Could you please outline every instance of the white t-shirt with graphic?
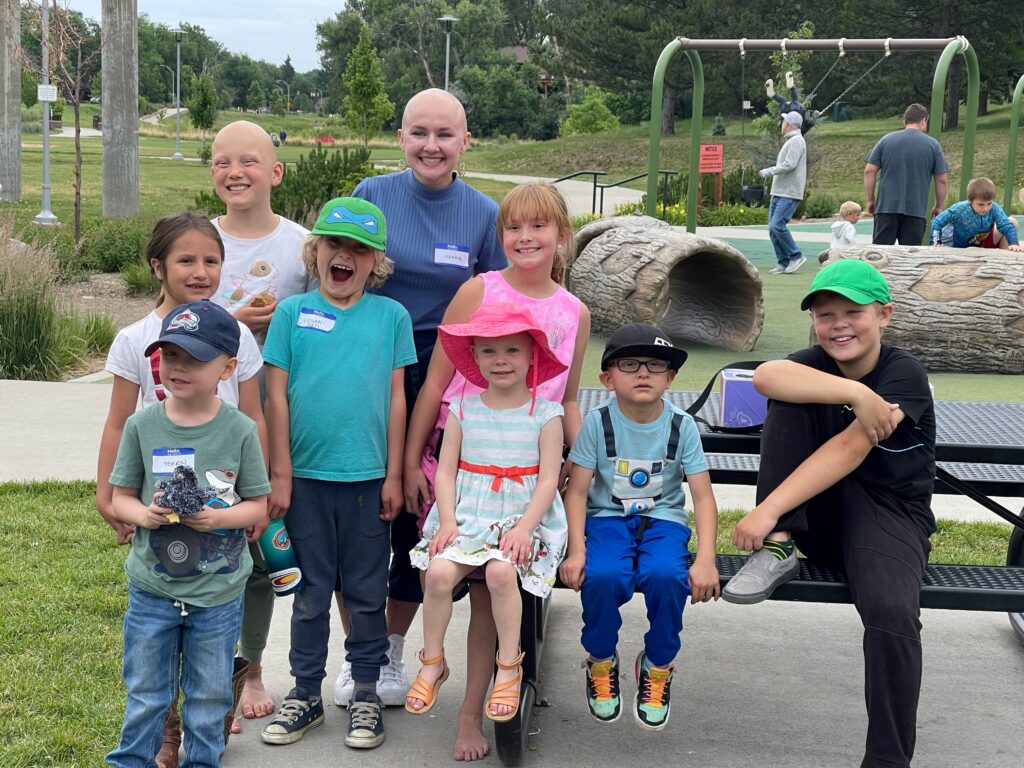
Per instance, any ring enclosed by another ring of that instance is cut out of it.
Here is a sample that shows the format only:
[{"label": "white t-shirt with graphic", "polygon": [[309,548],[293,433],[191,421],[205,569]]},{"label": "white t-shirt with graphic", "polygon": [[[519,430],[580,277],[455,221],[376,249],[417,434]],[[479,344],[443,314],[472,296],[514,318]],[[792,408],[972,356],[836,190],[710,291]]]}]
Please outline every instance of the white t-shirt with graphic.
[{"label": "white t-shirt with graphic", "polygon": [[212,220],[225,245],[225,258],[221,273],[221,281],[213,301],[232,312],[250,303],[258,294],[269,293],[278,301],[292,295],[304,293],[312,287],[302,259],[302,246],[309,233],[305,228],[279,215],[278,226],[270,234],[260,238],[240,238],[224,232],[219,223],[219,218]]},{"label": "white t-shirt with graphic", "polygon": [[[140,402],[143,408],[164,400],[170,396],[161,383],[159,372],[160,349],[155,350],[151,358],[144,355],[146,347],[160,337],[162,320],[154,311],[135,323],[119,331],[109,351],[105,369],[109,372],[140,386]],[[237,367],[229,379],[218,384],[217,395],[225,402],[238,407],[238,383],[247,380],[257,375],[263,364],[262,356],[252,332],[243,324],[239,323],[241,333]]]}]

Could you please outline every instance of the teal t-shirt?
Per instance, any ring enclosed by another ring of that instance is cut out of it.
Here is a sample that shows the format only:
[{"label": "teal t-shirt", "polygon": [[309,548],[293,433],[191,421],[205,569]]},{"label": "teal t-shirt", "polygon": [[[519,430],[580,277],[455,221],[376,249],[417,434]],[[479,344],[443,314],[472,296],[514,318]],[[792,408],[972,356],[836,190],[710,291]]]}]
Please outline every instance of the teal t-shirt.
[{"label": "teal t-shirt", "polygon": [[290,424],[290,445],[293,476],[328,481],[353,482],[385,477],[387,465],[387,427],[391,398],[391,379],[393,371],[417,361],[409,314],[398,302],[382,296],[366,293],[352,306],[343,310],[328,302],[318,290],[284,299],[274,313],[263,350],[264,361],[289,373],[287,392]]},{"label": "teal t-shirt", "polygon": [[[616,458],[609,458],[600,410],[595,408],[588,412],[569,456],[574,463],[596,471],[588,496],[587,515],[606,517],[620,517],[635,513],[688,525],[682,484],[686,476],[707,471],[708,467],[703,451],[698,430],[693,418],[665,400],[662,414],[650,424],[639,424],[624,416],[614,397],[609,402],[616,452]],[[673,417],[682,414],[678,447],[673,456],[666,456]]]},{"label": "teal t-shirt", "polygon": [[[148,505],[161,479],[169,479],[176,465],[185,464],[194,470],[199,484],[215,487],[219,496],[208,504],[230,506],[238,501],[268,494],[270,489],[255,422],[232,406],[222,402],[216,416],[204,425],[189,427],[178,426],[168,418],[164,401],[133,414],[126,422],[110,482],[116,486],[140,489],[140,499]],[[201,607],[221,605],[242,593],[253,565],[242,530],[202,533],[179,523],[153,529],[137,528],[125,566],[129,581],[146,591]]]}]

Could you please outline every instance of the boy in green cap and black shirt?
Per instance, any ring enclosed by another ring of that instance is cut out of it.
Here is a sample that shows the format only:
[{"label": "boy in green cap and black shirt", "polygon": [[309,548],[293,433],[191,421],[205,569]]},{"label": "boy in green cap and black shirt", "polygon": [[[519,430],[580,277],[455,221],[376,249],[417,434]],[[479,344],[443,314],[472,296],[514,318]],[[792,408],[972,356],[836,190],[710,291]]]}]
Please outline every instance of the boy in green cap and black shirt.
[{"label": "boy in green cap and black shirt", "polygon": [[935,422],[933,402],[925,370],[913,356],[880,340],[894,310],[883,274],[865,261],[845,259],[829,264],[817,274],[800,308],[810,310],[819,345],[761,365],[754,374],[755,387],[771,399],[762,438],[756,507],[735,528],[733,543],[754,553],[723,591],[723,598],[734,603],[759,603],[800,570],[793,544],[814,560],[840,564],[846,571],[852,599],[863,621],[868,730],[862,768],[909,766],[914,752],[917,708],[922,668],[919,598],[935,523],[930,504],[935,472]]},{"label": "boy in green cap and black shirt", "polygon": [[271,471],[270,517],[287,516],[288,531],[306,585],[294,596],[289,657],[295,684],[274,720],[261,733],[265,743],[290,744],[325,720],[320,688],[325,675],[332,596],[339,583],[352,620],[345,646],[355,682],[346,745],[368,749],[383,743],[382,703],[375,689],[381,666],[387,663],[388,644],[385,615],[390,550],[388,528],[403,503],[401,473],[405,424],[404,367],[417,361],[409,313],[396,301],[364,290],[383,282],[394,267],[385,256],[386,224],[381,210],[360,198],[336,198],[325,204],[302,251],[308,272],[319,279],[319,289],[281,300],[270,324],[263,352],[267,370],[267,417]]}]

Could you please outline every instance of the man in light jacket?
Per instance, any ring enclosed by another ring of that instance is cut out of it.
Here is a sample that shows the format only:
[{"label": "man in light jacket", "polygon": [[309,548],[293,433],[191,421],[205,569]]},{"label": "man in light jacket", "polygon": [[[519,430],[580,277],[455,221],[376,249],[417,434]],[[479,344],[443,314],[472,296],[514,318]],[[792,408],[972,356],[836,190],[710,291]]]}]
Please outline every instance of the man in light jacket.
[{"label": "man in light jacket", "polygon": [[804,120],[798,112],[792,111],[782,115],[782,132],[784,139],[775,165],[764,169],[759,172],[762,177],[773,177],[769,210],[769,235],[779,264],[769,272],[773,274],[788,274],[797,271],[806,261],[787,226],[794,213],[803,199],[806,177],[806,144],[800,130]]}]

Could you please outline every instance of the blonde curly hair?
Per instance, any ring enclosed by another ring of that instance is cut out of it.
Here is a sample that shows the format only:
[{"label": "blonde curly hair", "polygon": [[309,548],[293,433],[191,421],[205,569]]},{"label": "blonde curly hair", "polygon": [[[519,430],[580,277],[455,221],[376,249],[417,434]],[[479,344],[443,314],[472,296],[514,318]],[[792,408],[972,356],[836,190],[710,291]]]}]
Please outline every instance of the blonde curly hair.
[{"label": "blonde curly hair", "polygon": [[[394,271],[394,262],[386,256],[384,251],[376,250],[374,265],[366,282],[367,289],[381,286]],[[322,240],[328,239],[328,236],[318,235],[310,235],[304,242],[302,250],[302,259],[307,272],[311,276],[321,279],[317,268],[316,261],[317,248]]]}]

